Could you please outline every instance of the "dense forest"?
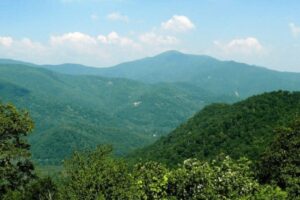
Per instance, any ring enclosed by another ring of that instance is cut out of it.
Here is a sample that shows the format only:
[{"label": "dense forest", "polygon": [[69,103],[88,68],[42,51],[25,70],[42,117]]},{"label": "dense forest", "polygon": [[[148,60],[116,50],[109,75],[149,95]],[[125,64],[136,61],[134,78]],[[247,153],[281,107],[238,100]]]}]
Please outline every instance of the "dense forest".
[{"label": "dense forest", "polygon": [[144,146],[153,142],[159,137],[166,134],[204,106],[212,102],[221,101],[231,102],[236,99],[229,96],[218,96],[200,88],[195,88],[181,84],[174,84],[162,83],[151,85],[125,79],[113,78],[107,78],[96,76],[75,76],[59,74],[48,70],[21,64],[0,64],[0,99],[4,102],[13,102],[17,107],[28,109],[36,125],[33,134],[29,136],[29,141],[32,146],[33,158],[41,164],[60,164],[65,157],[71,155],[72,151],[88,147],[93,148],[98,144],[110,143],[114,145],[115,153],[122,156],[135,148]]},{"label": "dense forest", "polygon": [[[75,151],[71,157],[65,160],[62,171],[53,177],[46,177],[38,173],[30,158],[30,145],[25,141],[34,126],[28,112],[16,109],[13,105],[0,104],[0,198],[9,200],[18,199],[117,199],[228,199],[300,199],[300,177],[300,123],[298,114],[299,108],[299,93],[279,91],[256,96],[232,105],[216,104],[207,107],[173,132],[167,137],[162,139],[152,146],[143,151],[148,152],[150,148],[154,153],[155,146],[160,154],[155,154],[151,157],[147,156],[147,160],[130,160],[117,158],[112,155],[112,147],[105,145],[99,146],[92,150]],[[190,136],[195,141],[196,132],[206,137],[205,132],[212,137],[216,146],[204,156],[204,146],[190,144],[192,148],[186,146],[188,152],[184,154],[178,154],[177,143],[181,145],[187,141],[183,138],[177,139],[177,135]],[[166,145],[166,155],[180,155],[172,159],[166,159],[161,152],[161,144]],[[215,130],[222,128],[223,133],[216,131],[202,130],[203,127],[213,128],[215,121],[218,125]],[[207,118],[207,124],[203,125],[201,117]],[[169,137],[176,138],[164,143],[161,143]],[[170,141],[174,142],[174,148],[169,148]],[[255,140],[259,140],[259,146],[254,145]],[[186,134],[180,133],[187,128]],[[236,133],[241,133],[238,137]]]},{"label": "dense forest", "polygon": [[167,136],[160,139],[152,145],[133,153],[132,157],[137,158],[141,158],[144,160],[155,160],[173,166],[181,162],[190,157],[197,158],[201,160],[211,160],[220,153],[224,153],[236,159],[242,156],[245,156],[251,159],[256,160],[259,156],[270,143],[276,135],[273,130],[282,126],[286,126],[293,120],[298,118],[300,113],[300,92],[277,91],[251,97],[247,99],[231,105],[225,104],[213,104],[206,107],[185,123],[178,127]]}]

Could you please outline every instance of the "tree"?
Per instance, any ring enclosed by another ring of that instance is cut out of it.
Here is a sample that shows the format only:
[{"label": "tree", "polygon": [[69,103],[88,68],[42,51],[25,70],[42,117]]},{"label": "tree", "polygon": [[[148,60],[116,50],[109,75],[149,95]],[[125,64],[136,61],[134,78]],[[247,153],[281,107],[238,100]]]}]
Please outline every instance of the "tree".
[{"label": "tree", "polygon": [[100,199],[98,200],[107,199],[136,199],[134,196],[132,180],[127,169],[127,167],[124,162],[115,160],[109,156],[113,149],[109,146],[98,146],[95,151],[89,150],[81,153],[75,152],[71,158],[65,162],[65,168],[63,172],[63,179],[64,177],[63,187],[61,192],[62,196],[61,199],[84,199],[89,200]]},{"label": "tree", "polygon": [[217,200],[221,199],[226,200],[241,200],[258,199],[263,200],[276,199],[281,200],[285,199],[286,195],[281,189],[266,185],[261,185],[255,180],[254,175],[250,168],[251,164],[249,160],[242,158],[236,161],[227,156],[224,158],[219,158],[211,163],[200,161],[196,159],[191,159],[185,160],[182,166],[176,169],[171,171],[169,178],[168,195],[176,199],[206,200],[207,199]]},{"label": "tree", "polygon": [[149,161],[150,162],[136,164],[133,170],[133,175],[137,188],[137,192],[140,200],[141,199],[146,200],[148,199],[153,200],[166,199],[167,195],[168,177],[169,171],[166,167],[161,164],[157,162]]},{"label": "tree", "polygon": [[300,198],[300,121],[296,121],[294,124],[287,128],[279,128],[276,132],[277,136],[266,151],[262,155],[258,165],[258,177],[262,183],[273,183],[286,190],[289,194],[290,199]]},{"label": "tree", "polygon": [[23,190],[26,184],[30,182],[35,176],[33,171],[34,169],[32,162],[29,160],[30,154],[29,150],[30,146],[27,142],[25,138],[33,128],[33,123],[27,111],[18,111],[14,106],[10,104],[4,105],[0,103],[0,200],[7,192],[12,191]]},{"label": "tree", "polygon": [[57,187],[53,181],[50,177],[46,177],[44,178],[39,178],[30,183],[25,189],[25,192],[22,198],[22,200],[53,200],[58,199],[58,191]]}]

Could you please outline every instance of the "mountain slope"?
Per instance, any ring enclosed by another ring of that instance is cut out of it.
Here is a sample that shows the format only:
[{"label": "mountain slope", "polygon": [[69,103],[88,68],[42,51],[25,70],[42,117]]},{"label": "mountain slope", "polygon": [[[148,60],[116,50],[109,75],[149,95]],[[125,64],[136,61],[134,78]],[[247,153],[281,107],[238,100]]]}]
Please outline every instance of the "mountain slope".
[{"label": "mountain slope", "polygon": [[296,92],[292,93],[288,92],[278,91],[255,96],[243,101],[231,105],[225,104],[213,104],[206,107],[185,123],[178,127],[167,136],[160,139],[153,144],[132,154],[136,158],[141,158],[147,160],[158,160],[166,163],[172,165],[179,163],[188,158],[194,157],[201,159],[209,159],[213,158],[222,152],[234,158],[238,158],[244,156],[255,159],[262,153],[274,136],[273,132],[273,128],[278,126],[285,125],[299,117],[300,111],[300,92]]},{"label": "mountain slope", "polygon": [[25,108],[29,110],[36,124],[35,130],[30,139],[34,158],[44,162],[56,162],[68,155],[75,149],[94,146],[103,143],[112,143],[118,154],[123,154],[135,148],[143,146],[152,142],[158,137],[165,134],[192,115],[194,111],[200,109],[209,102],[222,101],[230,98],[215,96],[199,87],[198,92],[185,90],[186,86],[174,84],[160,84],[150,85],[130,80],[114,78],[105,78],[97,76],[74,76],[61,74],[39,68],[22,65],[0,64],[0,100],[6,102],[12,102],[20,108]]}]

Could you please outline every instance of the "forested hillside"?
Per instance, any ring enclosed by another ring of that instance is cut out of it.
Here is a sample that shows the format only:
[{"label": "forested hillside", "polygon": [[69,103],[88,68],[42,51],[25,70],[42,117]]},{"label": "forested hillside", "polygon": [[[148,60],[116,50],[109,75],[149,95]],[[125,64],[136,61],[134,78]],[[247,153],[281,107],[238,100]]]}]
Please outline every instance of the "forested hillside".
[{"label": "forested hillside", "polygon": [[264,94],[252,97],[232,105],[226,104],[213,104],[208,106],[173,131],[167,136],[160,139],[152,145],[133,153],[132,156],[137,159],[148,160],[155,160],[173,166],[188,158],[196,158],[202,160],[211,160],[221,153],[228,155],[234,158],[245,156],[251,159],[257,159],[273,139],[276,134],[272,131],[277,127],[281,127],[300,117],[300,92],[295,92],[279,91]]},{"label": "forested hillside", "polygon": [[[119,159],[111,156],[112,148],[106,145],[99,146],[93,150],[85,150],[81,152],[74,152],[71,158],[65,160],[62,172],[53,177],[46,177],[37,173],[31,160],[29,151],[30,147],[26,140],[26,136],[31,132],[33,123],[27,112],[19,111],[12,105],[0,105],[0,142],[0,172],[0,199],[6,200],[61,199],[139,199],[143,200],[150,199],[167,199],[171,200],[182,199],[209,199],[240,200],[249,199],[262,200],[290,200],[299,199],[299,167],[300,122],[298,117],[275,132],[275,136],[263,151],[264,152],[255,163],[244,157],[233,159],[223,154],[219,154],[210,161],[205,161],[193,158],[188,158],[173,168],[169,168],[158,162],[138,162],[131,166],[123,159]],[[243,122],[246,127],[247,122]]]},{"label": "forested hillside", "polygon": [[77,76],[65,75],[39,68],[25,65],[7,64],[0,64],[0,99],[4,102],[11,102],[22,108],[29,110],[35,122],[34,134],[30,137],[32,148],[33,157],[43,163],[59,163],[65,156],[70,155],[73,150],[80,148],[93,147],[97,145],[106,143],[113,144],[117,154],[123,154],[138,147],[149,144],[184,121],[196,111],[211,102],[220,101],[230,101],[235,98],[214,95],[200,88],[194,88],[184,84],[160,84],[150,85],[130,80],[114,78],[105,78],[97,76]]}]

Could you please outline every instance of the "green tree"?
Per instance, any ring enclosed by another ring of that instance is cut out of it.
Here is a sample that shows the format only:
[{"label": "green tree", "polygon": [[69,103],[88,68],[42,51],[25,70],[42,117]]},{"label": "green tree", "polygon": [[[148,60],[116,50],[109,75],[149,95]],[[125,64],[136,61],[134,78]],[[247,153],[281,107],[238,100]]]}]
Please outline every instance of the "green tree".
[{"label": "green tree", "polygon": [[265,200],[276,199],[281,200],[285,199],[286,195],[280,188],[275,188],[268,185],[264,186],[259,184],[250,168],[251,162],[244,158],[236,161],[227,156],[211,163],[200,161],[196,159],[189,159],[185,161],[181,167],[171,171],[169,178],[168,189],[168,196],[174,199],[201,200],[211,199],[214,200],[242,200],[256,199]]},{"label": "green tree", "polygon": [[259,178],[262,183],[273,183],[286,190],[289,194],[290,199],[300,198],[300,121],[296,121],[294,124],[287,128],[279,128],[276,132],[277,136],[266,151],[262,155],[258,165],[258,174]]},{"label": "green tree", "polygon": [[135,199],[134,196],[132,180],[125,163],[114,159],[110,157],[112,150],[111,146],[98,146],[95,151],[89,150],[81,153],[75,152],[71,158],[65,162],[65,168],[63,172],[63,187],[61,192],[61,199],[83,199],[87,200],[102,199]]},{"label": "green tree", "polygon": [[50,177],[47,177],[43,178],[39,178],[32,182],[26,187],[22,200],[54,200],[58,198],[58,191],[57,187]]},{"label": "green tree", "polygon": [[24,190],[25,185],[31,181],[34,177],[34,168],[32,162],[29,160],[30,154],[29,150],[30,146],[27,142],[25,138],[33,128],[33,122],[29,116],[28,112],[22,111],[18,111],[13,105],[9,104],[6,105],[0,104],[0,198],[10,191],[20,191]]},{"label": "green tree", "polygon": [[167,195],[168,177],[169,171],[166,167],[161,164],[157,162],[150,162],[152,161],[145,163],[139,163],[135,165],[133,172],[133,176],[137,187],[137,191],[139,198],[139,199],[148,200],[155,200],[166,199]]}]

